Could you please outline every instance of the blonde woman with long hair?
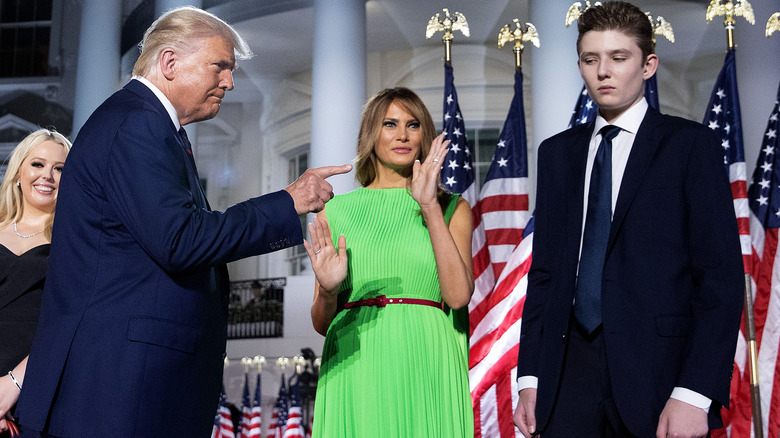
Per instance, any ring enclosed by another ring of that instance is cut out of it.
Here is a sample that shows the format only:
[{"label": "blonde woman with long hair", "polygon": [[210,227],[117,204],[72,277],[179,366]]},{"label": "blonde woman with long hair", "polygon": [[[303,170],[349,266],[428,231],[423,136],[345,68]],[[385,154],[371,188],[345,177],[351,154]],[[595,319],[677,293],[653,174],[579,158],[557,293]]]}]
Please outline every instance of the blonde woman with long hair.
[{"label": "blonde woman with long hair", "polygon": [[27,136],[12,152],[0,190],[0,344],[0,433],[10,429],[7,420],[13,420],[11,411],[17,400],[23,384],[27,358],[38,318],[42,290],[45,278],[54,215],[61,173],[71,145],[70,141],[60,133],[41,128]]}]

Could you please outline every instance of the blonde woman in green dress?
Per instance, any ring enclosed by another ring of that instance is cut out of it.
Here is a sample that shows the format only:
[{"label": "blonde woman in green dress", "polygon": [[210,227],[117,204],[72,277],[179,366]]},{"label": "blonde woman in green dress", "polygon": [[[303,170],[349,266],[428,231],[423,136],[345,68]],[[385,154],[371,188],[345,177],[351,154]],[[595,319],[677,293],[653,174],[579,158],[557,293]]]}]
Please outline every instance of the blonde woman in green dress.
[{"label": "blonde woman in green dress", "polygon": [[334,198],[309,226],[311,242],[304,242],[316,276],[315,295],[311,311],[314,328],[326,336],[315,404],[314,437],[434,437],[449,438],[473,436],[473,416],[468,384],[466,352],[442,305],[457,309],[468,305],[474,286],[471,259],[471,211],[467,201],[443,191],[438,180],[448,144],[443,134],[436,137],[432,117],[419,97],[406,87],[383,90],[370,100],[364,109],[358,141],[356,177],[362,188]]}]

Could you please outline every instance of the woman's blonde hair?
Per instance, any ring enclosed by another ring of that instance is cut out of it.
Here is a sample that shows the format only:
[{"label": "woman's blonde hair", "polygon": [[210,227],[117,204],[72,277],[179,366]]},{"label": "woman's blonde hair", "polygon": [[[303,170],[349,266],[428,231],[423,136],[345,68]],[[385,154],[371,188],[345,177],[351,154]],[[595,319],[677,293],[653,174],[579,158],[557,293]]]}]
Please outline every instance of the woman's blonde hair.
[{"label": "woman's blonde hair", "polygon": [[[63,135],[55,131],[47,129],[40,129],[30,134],[19,143],[11,154],[3,181],[0,187],[0,228],[4,228],[13,222],[19,221],[23,213],[22,190],[16,184],[20,177],[21,165],[35,147],[46,141],[52,141],[62,145],[67,155],[71,147],[71,142]],[[51,239],[51,231],[54,215],[53,211],[46,223],[44,231],[47,239]]]},{"label": "woman's blonde hair", "polygon": [[162,15],[146,30],[142,41],[139,45],[141,53],[133,68],[133,76],[144,76],[150,73],[161,52],[166,48],[172,48],[183,53],[193,53],[197,48],[194,44],[202,39],[219,36],[232,44],[237,59],[247,59],[253,56],[252,52],[245,40],[240,36],[234,28],[213,14],[191,6],[185,6],[168,11]]}]

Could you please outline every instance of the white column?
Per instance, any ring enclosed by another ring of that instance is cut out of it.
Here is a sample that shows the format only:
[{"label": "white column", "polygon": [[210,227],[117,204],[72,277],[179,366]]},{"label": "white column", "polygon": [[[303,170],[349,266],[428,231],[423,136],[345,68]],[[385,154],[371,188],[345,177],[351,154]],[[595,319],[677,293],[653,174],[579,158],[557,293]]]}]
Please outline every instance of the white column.
[{"label": "white column", "polygon": [[528,139],[529,145],[528,151],[530,207],[532,211],[535,206],[537,167],[537,148],[543,140],[566,129],[583,83],[577,68],[576,40],[577,36],[576,23],[568,28],[564,27],[566,13],[571,4],[571,0],[529,0],[529,20],[539,31],[541,48],[530,50],[532,104],[530,110],[526,110],[532,129]]},{"label": "white column", "polygon": [[[339,165],[352,162],[356,154],[357,137],[363,105],[365,101],[366,39],[365,23],[366,17],[364,0],[314,0],[315,14],[312,77],[311,141],[310,158],[311,167],[330,165]],[[354,171],[346,175],[333,177],[328,180],[334,186],[334,193],[342,194],[355,188]]]},{"label": "white column", "polygon": [[751,25],[742,17],[736,17],[735,39],[737,44],[736,54],[737,66],[737,76],[740,98],[746,164],[749,182],[758,156],[768,119],[773,108],[780,79],[780,33],[776,31],[770,39],[765,37],[765,29],[768,18],[773,12],[780,12],[780,2],[776,0],[750,0],[755,16],[755,25]]},{"label": "white column", "polygon": [[[540,32],[541,50],[531,49],[531,58],[533,139],[529,139],[536,148],[545,139],[567,128],[568,123],[583,84],[577,68],[576,40],[577,36],[576,22],[567,29],[564,24],[567,11],[572,4],[572,0],[529,0],[530,21]],[[535,162],[530,165],[535,168]]]},{"label": "white column", "polygon": [[120,42],[122,6],[120,0],[84,0],[81,18],[81,25],[79,39],[79,48],[74,105],[73,135],[74,137],[95,109],[118,88],[120,75]]}]

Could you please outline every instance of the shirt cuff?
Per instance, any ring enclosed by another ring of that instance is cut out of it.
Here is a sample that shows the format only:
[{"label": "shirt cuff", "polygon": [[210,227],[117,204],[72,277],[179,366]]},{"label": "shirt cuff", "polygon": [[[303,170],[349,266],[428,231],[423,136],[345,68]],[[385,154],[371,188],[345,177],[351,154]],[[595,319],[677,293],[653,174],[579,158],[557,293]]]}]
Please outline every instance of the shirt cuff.
[{"label": "shirt cuff", "polygon": [[518,392],[524,389],[532,388],[536,389],[538,386],[538,377],[534,376],[522,376],[517,378]]},{"label": "shirt cuff", "polygon": [[670,398],[678,400],[699,408],[708,413],[712,402],[712,400],[694,391],[680,387],[675,387],[672,392]]}]

